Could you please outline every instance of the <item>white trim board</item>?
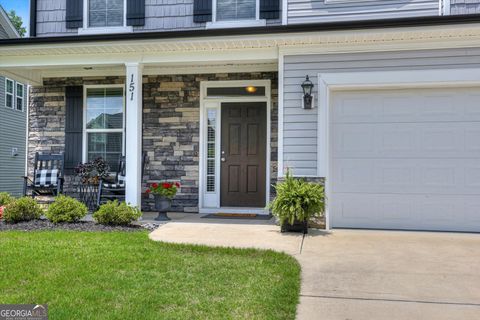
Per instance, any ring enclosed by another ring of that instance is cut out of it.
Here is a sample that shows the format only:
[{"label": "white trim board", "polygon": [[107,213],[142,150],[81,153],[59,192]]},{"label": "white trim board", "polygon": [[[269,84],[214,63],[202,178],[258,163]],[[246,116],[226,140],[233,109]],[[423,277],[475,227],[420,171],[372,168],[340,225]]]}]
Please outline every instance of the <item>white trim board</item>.
[{"label": "white trim board", "polygon": [[[265,204],[269,203],[270,195],[270,183],[271,175],[270,171],[271,163],[271,80],[231,80],[229,81],[202,81],[200,84],[200,124],[199,147],[199,212],[203,213],[207,211],[210,213],[225,212],[226,208],[220,207],[220,162],[221,103],[224,102],[266,102],[267,108],[267,119],[266,156],[266,195]],[[205,207],[205,200],[204,196],[206,193],[204,186],[206,185],[206,174],[205,170],[206,162],[206,148],[205,144],[206,136],[206,111],[207,105],[217,110],[217,123],[216,156],[216,188],[217,186],[215,205],[212,207]],[[207,88],[212,87],[227,87],[250,86],[265,86],[265,96],[239,97],[221,97],[207,98],[206,93]],[[256,208],[235,208],[237,213],[252,213]],[[269,214],[268,209],[262,209],[261,214]]]},{"label": "white trim board", "polygon": [[[317,127],[318,133],[317,156],[317,173],[318,177],[325,177],[325,192],[328,200],[331,194],[330,169],[330,124],[331,94],[336,91],[383,89],[424,88],[480,86],[480,69],[445,69],[440,70],[389,71],[372,71],[340,73],[318,73],[318,112]],[[325,214],[326,220],[326,229],[330,230],[330,220],[329,211],[327,205]]]}]

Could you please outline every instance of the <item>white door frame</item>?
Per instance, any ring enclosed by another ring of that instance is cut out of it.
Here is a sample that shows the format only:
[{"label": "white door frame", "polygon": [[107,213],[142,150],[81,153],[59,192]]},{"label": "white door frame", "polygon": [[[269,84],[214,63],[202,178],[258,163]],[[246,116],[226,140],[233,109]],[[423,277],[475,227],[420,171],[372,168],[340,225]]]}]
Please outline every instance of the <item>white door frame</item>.
[{"label": "white door frame", "polygon": [[[220,213],[218,212],[269,214],[269,211],[265,208],[241,208],[243,207],[228,208],[220,206],[220,171],[221,117],[221,103],[226,102],[265,102],[267,109],[266,160],[266,193],[265,206],[270,198],[270,180],[271,176],[270,172],[271,154],[271,80],[233,80],[231,81],[202,81],[200,85],[200,124],[199,147],[199,213]],[[216,166],[215,164],[216,179],[215,183],[217,189],[216,193],[217,201],[215,206],[209,207],[205,207],[204,201],[206,180],[206,172],[205,168],[206,164],[206,113],[207,105],[217,103],[217,129],[216,150]],[[240,87],[243,86],[250,86],[265,87],[265,96],[225,97],[207,97],[207,88],[216,87]]]},{"label": "white door frame", "polygon": [[[325,191],[327,199],[330,199],[332,185],[330,180],[331,174],[330,158],[332,145],[330,140],[331,120],[331,96],[333,92],[338,91],[380,89],[430,88],[480,86],[480,69],[464,68],[466,69],[418,70],[382,71],[373,71],[338,73],[318,73],[318,120],[317,127],[318,133],[317,156],[317,173],[318,177],[325,177]],[[326,229],[330,231],[330,216],[327,204],[325,213],[326,221]]]}]

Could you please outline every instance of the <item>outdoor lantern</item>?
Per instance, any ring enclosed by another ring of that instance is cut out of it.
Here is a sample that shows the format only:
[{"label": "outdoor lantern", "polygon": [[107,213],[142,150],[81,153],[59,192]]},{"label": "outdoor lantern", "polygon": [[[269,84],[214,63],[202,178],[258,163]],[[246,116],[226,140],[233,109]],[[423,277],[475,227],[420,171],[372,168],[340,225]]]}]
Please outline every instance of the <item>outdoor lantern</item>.
[{"label": "outdoor lantern", "polygon": [[302,84],[301,86],[303,90],[303,108],[306,109],[312,109],[313,107],[313,99],[312,90],[314,86],[312,82],[309,80],[309,76],[307,75],[305,80]]}]

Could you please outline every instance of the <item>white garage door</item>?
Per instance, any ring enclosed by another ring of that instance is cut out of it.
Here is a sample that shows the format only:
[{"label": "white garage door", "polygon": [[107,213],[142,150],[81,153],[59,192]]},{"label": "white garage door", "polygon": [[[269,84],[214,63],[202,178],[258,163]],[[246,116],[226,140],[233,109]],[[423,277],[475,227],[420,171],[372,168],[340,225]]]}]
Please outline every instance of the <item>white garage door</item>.
[{"label": "white garage door", "polygon": [[330,206],[331,226],[337,227],[431,230],[464,231],[480,231],[480,88],[461,88],[453,89],[438,88],[432,89],[379,90],[335,92],[332,101],[330,136],[331,140],[330,179],[331,183]]}]

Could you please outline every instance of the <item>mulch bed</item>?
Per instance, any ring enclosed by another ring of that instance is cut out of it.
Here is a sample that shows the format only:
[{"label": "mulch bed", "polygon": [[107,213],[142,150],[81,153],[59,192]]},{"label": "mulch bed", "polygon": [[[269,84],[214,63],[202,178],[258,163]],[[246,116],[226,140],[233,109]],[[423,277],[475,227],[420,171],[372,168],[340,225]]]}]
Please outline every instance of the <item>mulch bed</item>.
[{"label": "mulch bed", "polygon": [[6,223],[2,220],[0,220],[0,231],[16,230],[25,231],[57,230],[89,231],[124,231],[135,232],[147,230],[154,230],[153,226],[147,224],[141,225],[119,226],[109,226],[98,224],[94,222],[86,221],[82,221],[74,223],[62,223],[54,224],[47,220],[36,220],[25,222],[21,222],[13,224]]}]

